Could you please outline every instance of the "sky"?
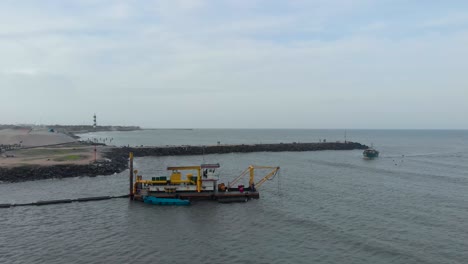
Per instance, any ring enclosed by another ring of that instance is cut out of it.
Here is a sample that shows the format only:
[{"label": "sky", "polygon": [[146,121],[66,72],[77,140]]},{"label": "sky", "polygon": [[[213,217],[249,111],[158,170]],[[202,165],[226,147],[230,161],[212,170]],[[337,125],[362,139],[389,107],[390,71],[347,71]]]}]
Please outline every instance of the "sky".
[{"label": "sky", "polygon": [[405,129],[468,129],[468,1],[354,0],[295,0],[287,1],[265,0],[178,0],[156,1],[83,0],[79,1],[43,0],[1,0],[0,8],[0,124],[59,124],[78,125],[91,124],[94,112],[100,125],[137,125],[148,128],[268,128]]}]

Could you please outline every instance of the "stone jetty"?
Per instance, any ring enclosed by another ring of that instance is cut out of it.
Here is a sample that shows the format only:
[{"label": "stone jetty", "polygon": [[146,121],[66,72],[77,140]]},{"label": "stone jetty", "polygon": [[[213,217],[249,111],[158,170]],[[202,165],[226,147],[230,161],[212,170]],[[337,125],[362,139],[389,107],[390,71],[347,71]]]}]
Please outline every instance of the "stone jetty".
[{"label": "stone jetty", "polygon": [[268,152],[282,152],[289,151],[293,152],[308,151],[335,150],[344,150],[365,149],[369,147],[360,143],[352,142],[306,143],[295,143],[260,144],[221,145],[199,146],[175,146],[153,147],[125,147],[112,149],[108,156],[117,157],[128,155],[129,152],[133,152],[136,157],[153,156],[168,156],[191,155],[219,154],[234,153]]},{"label": "stone jetty", "polygon": [[365,149],[369,146],[354,142],[300,143],[293,143],[263,144],[220,145],[204,146],[174,146],[152,147],[121,147],[107,148],[105,153],[102,153],[104,159],[100,161],[87,164],[65,164],[44,166],[36,165],[28,165],[12,167],[0,167],[0,182],[16,182],[54,178],[62,178],[84,176],[109,175],[123,171],[129,167],[127,163],[129,152],[133,152],[136,157],[153,156],[174,156],[215,154],[238,153],[267,152],[283,152],[287,151],[296,152],[311,151],[334,150],[346,150]]},{"label": "stone jetty", "polygon": [[37,165],[29,165],[10,167],[0,167],[0,182],[17,182],[57,178],[64,178],[82,176],[87,176],[110,175],[124,171],[128,167],[127,162],[127,158],[121,157],[117,157],[113,160],[105,160],[83,165],[79,164],[71,164],[49,165],[45,166]]}]

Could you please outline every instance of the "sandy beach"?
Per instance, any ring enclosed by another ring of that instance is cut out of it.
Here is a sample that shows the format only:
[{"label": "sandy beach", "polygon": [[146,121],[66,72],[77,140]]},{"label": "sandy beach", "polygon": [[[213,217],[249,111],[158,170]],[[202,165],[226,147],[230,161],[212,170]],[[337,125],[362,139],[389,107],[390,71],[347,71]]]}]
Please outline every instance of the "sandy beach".
[{"label": "sandy beach", "polygon": [[[12,167],[28,165],[37,165],[46,166],[64,164],[86,165],[94,161],[94,146],[80,144],[76,139],[62,133],[58,133],[54,131],[50,131],[45,128],[40,127],[38,128],[12,128],[0,130],[0,145],[9,146],[15,145],[16,149],[3,152],[0,156],[0,167]],[[100,153],[103,147],[98,145],[96,153],[96,160],[103,158]]]},{"label": "sandy beach", "polygon": [[4,129],[0,130],[0,145],[13,145],[17,144],[23,147],[32,147],[52,145],[76,142],[76,139],[64,134],[55,132],[51,132],[46,128],[41,127],[37,128],[24,128],[12,129],[14,128]]}]

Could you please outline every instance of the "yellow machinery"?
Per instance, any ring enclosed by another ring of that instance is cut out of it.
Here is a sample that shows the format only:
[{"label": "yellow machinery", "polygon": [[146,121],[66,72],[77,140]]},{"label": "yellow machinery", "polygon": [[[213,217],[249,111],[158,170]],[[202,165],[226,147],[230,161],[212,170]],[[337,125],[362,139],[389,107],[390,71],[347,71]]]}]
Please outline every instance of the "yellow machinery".
[{"label": "yellow machinery", "polygon": [[[280,169],[280,167],[264,166],[255,166],[251,165],[245,170],[236,178],[231,182],[229,183],[228,188],[230,188],[246,175],[249,174],[249,187],[253,187],[257,188],[261,186],[264,182],[270,179],[275,176]],[[271,171],[259,181],[256,184],[254,181],[255,173],[255,169],[271,169]]]},{"label": "yellow machinery", "polygon": [[[197,172],[196,182],[197,188],[197,192],[200,192],[202,183],[201,178],[201,171],[202,167],[200,166],[180,166],[178,167],[168,167],[167,170],[172,170],[172,173],[170,177],[172,183],[192,183],[193,175],[194,174],[187,174],[187,180],[182,180],[181,177],[181,173],[177,171],[182,170],[196,170]],[[173,181],[174,178],[174,182]]]},{"label": "yellow machinery", "polygon": [[[197,186],[197,192],[200,192],[202,183],[201,178],[201,166],[185,166],[181,167],[170,167],[166,168],[173,171],[170,177],[170,182],[173,184],[183,184],[181,183],[196,184]],[[143,180],[141,176],[137,176],[136,179],[135,185],[139,183],[144,184],[165,184],[168,182],[165,180]],[[187,178],[186,180],[182,180],[182,174],[178,171],[181,170],[197,170],[197,176],[195,181],[192,173],[186,174]],[[134,172],[136,175],[138,172],[136,169]]]},{"label": "yellow machinery", "polygon": [[[167,170],[172,170],[172,174],[170,176],[170,183],[173,184],[195,184],[197,192],[201,192],[202,188],[202,177],[201,173],[202,169],[209,168],[219,168],[219,164],[205,164],[200,166],[188,166],[168,167]],[[255,166],[251,165],[245,170],[226,187],[231,188],[236,183],[246,175],[249,174],[249,187],[253,190],[259,187],[266,181],[270,179],[275,176],[280,169],[280,167],[264,166]],[[165,180],[143,180],[141,176],[137,176],[134,186],[137,186],[137,184],[162,185],[166,184],[168,182]],[[265,176],[256,183],[254,181],[255,171],[259,169],[270,169],[271,171]],[[196,170],[198,174],[194,177],[192,173],[188,173],[186,176],[187,179],[182,179],[181,170]],[[136,170],[134,172],[136,176],[139,171]]]}]

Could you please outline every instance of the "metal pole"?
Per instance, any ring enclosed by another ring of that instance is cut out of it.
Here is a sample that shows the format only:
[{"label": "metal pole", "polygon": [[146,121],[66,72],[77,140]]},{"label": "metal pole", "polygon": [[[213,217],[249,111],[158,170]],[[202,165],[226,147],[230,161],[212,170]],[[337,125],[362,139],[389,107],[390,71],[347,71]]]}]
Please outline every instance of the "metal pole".
[{"label": "metal pole", "polygon": [[254,183],[254,168],[253,166],[249,166],[250,177],[249,182],[249,186],[252,186]]},{"label": "metal pole", "polygon": [[130,172],[129,177],[129,193],[130,199],[133,199],[133,176],[134,178],[133,171],[133,152],[130,152],[129,155],[129,168]]}]

